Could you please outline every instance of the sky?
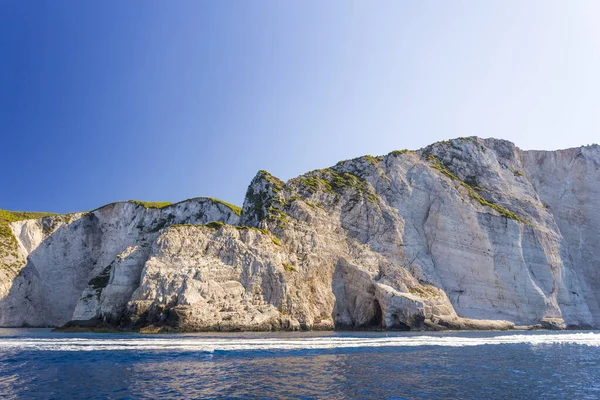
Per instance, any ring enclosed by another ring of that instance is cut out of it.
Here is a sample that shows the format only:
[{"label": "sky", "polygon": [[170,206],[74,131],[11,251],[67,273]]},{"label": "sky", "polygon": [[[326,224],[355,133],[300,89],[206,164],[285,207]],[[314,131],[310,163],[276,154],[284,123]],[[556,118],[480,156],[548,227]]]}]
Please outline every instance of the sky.
[{"label": "sky", "polygon": [[416,149],[441,140],[463,136],[495,137],[513,141],[523,149],[558,149],[600,142],[600,2],[592,1],[314,1],[72,1],[1,0],[0,5],[0,164],[2,175],[0,205],[2,209],[65,213],[88,210],[118,200],[174,201],[209,195],[241,206],[247,186],[258,170],[264,169],[284,180],[364,154],[381,155],[397,149]]}]

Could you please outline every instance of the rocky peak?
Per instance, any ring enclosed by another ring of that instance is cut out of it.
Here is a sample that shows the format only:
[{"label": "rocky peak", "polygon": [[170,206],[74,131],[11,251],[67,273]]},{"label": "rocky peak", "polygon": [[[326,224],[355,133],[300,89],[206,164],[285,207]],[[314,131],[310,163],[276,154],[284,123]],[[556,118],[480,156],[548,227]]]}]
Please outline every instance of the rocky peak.
[{"label": "rocky peak", "polygon": [[252,180],[247,190],[241,214],[240,225],[261,228],[266,228],[266,220],[275,203],[279,204],[283,202],[282,191],[285,186],[285,183],[265,170],[260,170]]}]

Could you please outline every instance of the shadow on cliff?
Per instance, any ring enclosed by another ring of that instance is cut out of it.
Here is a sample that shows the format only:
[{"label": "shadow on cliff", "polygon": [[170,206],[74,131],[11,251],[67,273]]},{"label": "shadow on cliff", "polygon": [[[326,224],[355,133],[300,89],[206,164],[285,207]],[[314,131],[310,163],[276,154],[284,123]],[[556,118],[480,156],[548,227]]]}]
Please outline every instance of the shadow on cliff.
[{"label": "shadow on cliff", "polygon": [[332,281],[332,289],[335,299],[332,317],[336,329],[345,330],[410,330],[409,326],[401,322],[397,316],[393,320],[390,327],[386,326],[383,309],[376,295],[377,289],[371,277],[364,271],[343,259],[339,259],[335,268]]},{"label": "shadow on cliff", "polygon": [[[70,320],[80,295],[88,283],[91,273],[96,267],[92,254],[101,248],[101,239],[102,233],[98,227],[97,218],[94,214],[90,213],[80,219],[79,225],[75,227],[71,224],[62,225],[45,238],[27,257],[25,266],[20,270],[13,280],[7,295],[0,302],[0,326],[21,327],[53,327],[61,325]],[[39,269],[36,265],[36,259],[68,260],[70,252],[81,251],[80,263],[68,265],[65,261],[63,274],[50,274],[47,272],[57,268],[56,262]],[[76,229],[84,232],[81,244],[82,249],[74,249],[72,244],[59,242],[64,232],[70,229]],[[50,275],[54,278],[51,287],[48,279]],[[44,229],[45,220],[41,224]]]}]

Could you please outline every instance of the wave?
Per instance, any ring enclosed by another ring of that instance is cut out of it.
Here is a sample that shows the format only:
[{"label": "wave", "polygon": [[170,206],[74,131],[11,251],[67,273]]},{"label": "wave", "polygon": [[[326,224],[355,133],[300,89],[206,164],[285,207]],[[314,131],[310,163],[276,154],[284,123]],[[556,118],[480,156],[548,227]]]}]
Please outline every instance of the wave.
[{"label": "wave", "polygon": [[0,351],[13,350],[62,351],[182,351],[204,352],[227,351],[278,350],[309,350],[389,347],[409,347],[432,346],[457,347],[492,345],[527,344],[532,346],[570,344],[600,347],[600,333],[574,333],[572,334],[532,334],[502,335],[490,337],[446,337],[424,336],[400,337],[372,337],[368,338],[352,337],[285,338],[199,338],[195,337],[163,338],[130,338],[124,339],[104,338],[4,338],[0,343]]}]

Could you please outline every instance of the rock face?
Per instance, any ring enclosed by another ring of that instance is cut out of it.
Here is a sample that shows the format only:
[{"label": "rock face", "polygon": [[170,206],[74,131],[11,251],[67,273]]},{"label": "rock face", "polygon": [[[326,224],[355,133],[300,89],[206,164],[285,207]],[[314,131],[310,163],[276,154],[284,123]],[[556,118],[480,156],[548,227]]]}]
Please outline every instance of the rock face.
[{"label": "rock face", "polygon": [[165,226],[180,223],[203,223],[213,221],[236,224],[240,217],[225,204],[207,198],[200,198],[185,201],[159,209],[130,202],[114,203],[85,214],[80,214],[14,222],[10,225],[19,245],[17,251],[28,261],[11,283],[10,288],[0,301],[0,326],[59,326],[72,319],[79,320],[94,318],[104,310],[119,310],[124,297],[126,302],[139,283],[140,275],[150,247]]},{"label": "rock face", "polygon": [[22,266],[0,277],[0,326],[46,326],[99,324],[125,329],[173,327],[180,330],[363,329],[508,329],[518,325],[558,328],[600,328],[600,146],[592,146],[552,152],[522,151],[509,142],[493,139],[461,138],[432,145],[417,151],[395,151],[385,156],[356,158],[284,182],[261,170],[249,185],[242,211],[214,199],[198,198],[162,208],[148,208],[141,204],[115,203],[88,213],[14,222],[9,225],[18,245],[9,261]]}]

